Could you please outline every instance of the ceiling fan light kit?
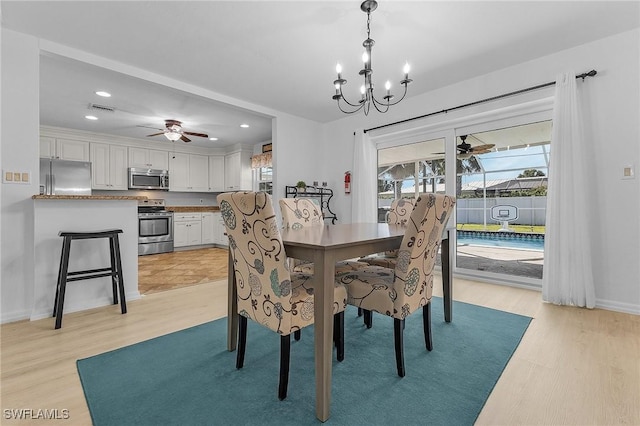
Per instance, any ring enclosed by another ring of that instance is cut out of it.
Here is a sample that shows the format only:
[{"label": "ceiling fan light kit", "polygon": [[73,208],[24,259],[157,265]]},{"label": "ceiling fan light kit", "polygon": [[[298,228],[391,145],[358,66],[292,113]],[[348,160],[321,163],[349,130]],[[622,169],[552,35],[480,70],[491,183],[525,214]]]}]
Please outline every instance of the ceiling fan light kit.
[{"label": "ceiling fan light kit", "polygon": [[[353,103],[346,100],[343,93],[342,88],[348,81],[342,78],[342,68],[339,62],[336,66],[337,78],[333,83],[336,91],[332,98],[337,101],[339,109],[344,113],[351,114],[363,110],[365,115],[368,115],[372,104],[378,112],[385,113],[389,110],[389,107],[397,104],[403,100],[407,92],[407,85],[413,81],[409,77],[410,66],[407,62],[404,67],[404,79],[399,82],[404,86],[404,91],[401,98],[394,102],[390,101],[395,97],[391,93],[391,84],[388,80],[385,85],[386,95],[380,100],[375,98],[374,93],[374,86],[372,82],[372,78],[373,70],[371,66],[372,48],[375,42],[370,36],[370,14],[377,9],[378,5],[377,1],[373,0],[366,0],[361,4],[360,9],[367,14],[367,39],[364,40],[363,45],[365,51],[362,56],[364,67],[359,73],[364,79],[364,84],[360,87],[361,98],[357,103]],[[341,99],[348,106],[345,110],[341,104]]]},{"label": "ceiling fan light kit", "polygon": [[162,132],[149,135],[146,137],[151,137],[165,134],[164,135],[167,139],[173,142],[180,140],[187,142],[192,141],[186,135],[208,138],[207,134],[203,133],[184,131],[182,128],[182,124],[180,121],[171,119],[166,119],[165,124],[166,128]]}]

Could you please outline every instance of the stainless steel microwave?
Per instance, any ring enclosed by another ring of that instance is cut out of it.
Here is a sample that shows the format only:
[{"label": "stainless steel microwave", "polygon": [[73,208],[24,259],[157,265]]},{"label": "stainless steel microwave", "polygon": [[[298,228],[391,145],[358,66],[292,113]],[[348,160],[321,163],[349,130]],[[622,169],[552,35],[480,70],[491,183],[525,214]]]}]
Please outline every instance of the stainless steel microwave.
[{"label": "stainless steel microwave", "polygon": [[169,190],[169,175],[168,170],[164,170],[141,168],[129,168],[129,173],[128,188],[131,189],[160,190]]}]

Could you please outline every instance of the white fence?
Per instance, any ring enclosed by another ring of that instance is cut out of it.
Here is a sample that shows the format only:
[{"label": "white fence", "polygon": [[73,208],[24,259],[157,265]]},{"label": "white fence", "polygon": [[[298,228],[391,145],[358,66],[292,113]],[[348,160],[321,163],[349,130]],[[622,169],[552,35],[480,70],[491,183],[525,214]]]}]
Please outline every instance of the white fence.
[{"label": "white fence", "polygon": [[496,205],[508,205],[517,207],[518,211],[518,220],[510,221],[509,224],[527,225],[531,226],[538,225],[545,225],[547,196],[530,196],[528,197],[495,197],[483,199],[481,198],[460,198],[456,200],[457,218],[457,224],[474,223],[481,223],[494,224],[499,222],[491,219],[491,208]]}]

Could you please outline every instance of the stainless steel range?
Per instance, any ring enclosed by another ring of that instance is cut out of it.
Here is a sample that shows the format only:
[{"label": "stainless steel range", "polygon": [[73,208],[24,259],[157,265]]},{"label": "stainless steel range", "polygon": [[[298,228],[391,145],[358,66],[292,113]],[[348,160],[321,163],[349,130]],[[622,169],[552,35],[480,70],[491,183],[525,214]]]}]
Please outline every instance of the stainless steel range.
[{"label": "stainless steel range", "polygon": [[165,210],[165,201],[162,199],[148,199],[146,200],[139,200],[138,205],[139,240],[138,255],[144,255],[170,252],[174,252],[173,221],[173,212]]}]

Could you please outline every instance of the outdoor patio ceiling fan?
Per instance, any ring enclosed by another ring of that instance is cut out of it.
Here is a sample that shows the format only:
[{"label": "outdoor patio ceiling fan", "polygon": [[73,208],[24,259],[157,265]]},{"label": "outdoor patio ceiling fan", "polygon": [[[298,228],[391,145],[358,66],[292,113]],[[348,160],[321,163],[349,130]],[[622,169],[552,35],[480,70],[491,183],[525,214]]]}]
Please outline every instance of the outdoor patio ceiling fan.
[{"label": "outdoor patio ceiling fan", "polygon": [[490,152],[495,145],[496,144],[484,144],[476,146],[472,146],[471,144],[466,141],[468,135],[461,135],[460,138],[462,142],[457,146],[458,154],[460,156],[464,155],[469,156],[477,154],[482,154]]},{"label": "outdoor patio ceiling fan", "polygon": [[[461,135],[459,138],[461,139],[461,143],[456,146],[458,152],[457,154],[457,158],[462,159],[468,158],[474,155],[487,153],[492,151],[490,150],[495,147],[495,144],[484,144],[473,146],[469,143],[465,141],[469,135]],[[437,154],[445,154],[444,152],[434,153]],[[472,135],[471,136],[478,140],[479,140]]]},{"label": "outdoor patio ceiling fan", "polygon": [[176,141],[180,139],[185,142],[190,142],[191,140],[185,135],[194,136],[208,138],[208,135],[204,133],[185,131],[182,128],[182,124],[179,120],[167,119],[165,121],[166,129],[156,129],[162,132],[147,135],[147,137],[151,137],[160,135],[164,135],[171,141]]}]

